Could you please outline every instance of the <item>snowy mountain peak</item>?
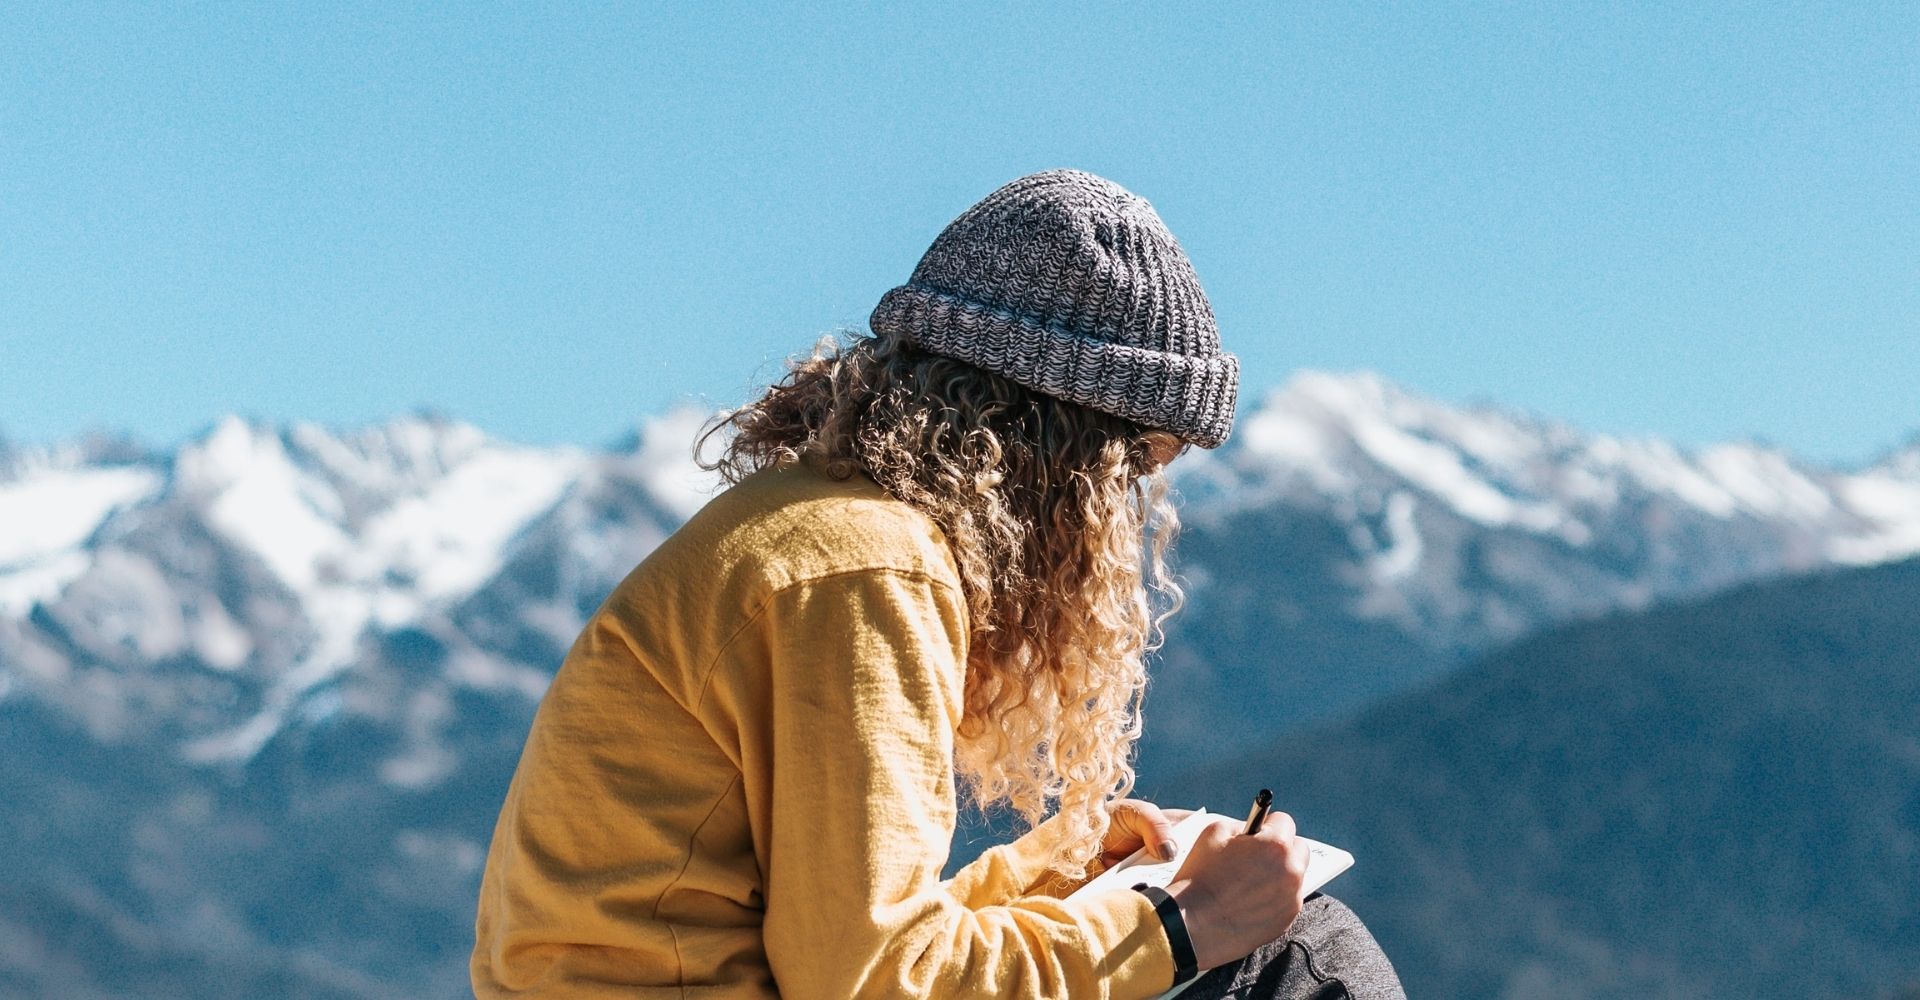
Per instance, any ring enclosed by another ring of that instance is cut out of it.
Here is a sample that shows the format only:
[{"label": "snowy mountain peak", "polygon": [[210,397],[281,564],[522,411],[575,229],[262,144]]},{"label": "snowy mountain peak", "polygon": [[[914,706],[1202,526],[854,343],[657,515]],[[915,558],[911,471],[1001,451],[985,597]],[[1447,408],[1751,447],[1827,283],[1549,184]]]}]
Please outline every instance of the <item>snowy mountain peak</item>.
[{"label": "snowy mountain peak", "polygon": [[[1813,466],[1772,445],[1753,441],[1731,442],[1689,451],[1657,438],[1627,438],[1585,433],[1563,424],[1486,405],[1458,408],[1416,395],[1371,372],[1336,373],[1301,370],[1245,414],[1233,441],[1217,455],[1201,456],[1180,473],[1188,493],[1204,498],[1202,517],[1280,502],[1312,505],[1362,520],[1394,514],[1392,529],[1405,538],[1425,516],[1417,499],[1488,529],[1517,529],[1583,547],[1595,538],[1597,529],[1653,502],[1709,519],[1790,525],[1802,536],[1827,538],[1825,555],[1814,557],[1798,545],[1787,558],[1797,567],[1816,559],[1874,561],[1920,550],[1920,442],[1859,475]],[[1405,495],[1390,511],[1387,498]]]},{"label": "snowy mountain peak", "polygon": [[263,457],[285,461],[285,453],[277,430],[238,415],[228,415],[217,421],[204,435],[181,446],[175,456],[174,471],[182,487],[217,491],[254,473]]},{"label": "snowy mountain peak", "polygon": [[1920,434],[1916,434],[1905,444],[1893,450],[1875,462],[1867,471],[1895,478],[1920,482]]},{"label": "snowy mountain peak", "polygon": [[[1573,436],[1568,431],[1488,408],[1458,409],[1414,395],[1369,372],[1339,374],[1303,370],[1271,393],[1244,419],[1238,452],[1229,451],[1224,459],[1259,504],[1290,491],[1289,483],[1304,483],[1324,497],[1342,497],[1393,482],[1409,484],[1475,521],[1490,526],[1514,524],[1580,538],[1585,532],[1566,511],[1544,501],[1545,493],[1534,480],[1545,460]],[[1228,495],[1246,491],[1244,487],[1224,486]]]},{"label": "snowy mountain peak", "polygon": [[336,433],[312,422],[297,423],[287,432],[290,441],[305,460],[324,470],[326,475],[354,487],[377,492],[417,489],[445,474],[480,451],[496,444],[479,427],[435,413],[426,412],[393,419],[381,424]]},{"label": "snowy mountain peak", "polygon": [[[682,519],[690,517],[723,486],[717,474],[701,469],[695,461],[694,447],[699,433],[714,414],[707,408],[691,404],[683,404],[643,422],[627,455],[628,463],[661,503]],[[717,435],[709,444],[705,457],[710,459],[718,456],[724,439]]]},{"label": "snowy mountain peak", "polygon": [[73,469],[87,466],[136,465],[154,462],[156,457],[127,434],[97,432],[46,445],[31,445],[0,439],[0,487],[13,480],[53,469]]},{"label": "snowy mountain peak", "polygon": [[22,617],[38,602],[52,598],[87,569],[91,562],[86,546],[96,530],[116,511],[144,502],[159,491],[162,478],[153,470],[137,466],[111,465],[92,467],[72,461],[70,456],[42,453],[40,462],[23,462],[0,486],[0,616]]},{"label": "snowy mountain peak", "polygon": [[[245,760],[299,711],[303,698],[366,655],[367,643],[400,630],[429,631],[469,650],[448,663],[471,678],[520,672],[565,644],[614,582],[721,488],[720,478],[695,464],[694,439],[714,413],[686,404],[643,421],[620,447],[602,451],[517,445],[430,411],[345,430],[226,417],[167,455],[96,443],[14,450],[0,477],[0,663],[99,662],[123,676],[157,659],[179,657],[226,676],[255,678],[269,691],[238,725],[182,724],[191,760]],[[1245,410],[1227,447],[1191,454],[1173,467],[1186,519],[1204,534],[1238,515],[1326,525],[1361,615],[1402,619],[1420,636],[1497,635],[1591,599],[1623,603],[1766,573],[1879,561],[1920,551],[1920,439],[1859,474],[1811,466],[1769,446],[1743,441],[1688,452],[1665,441],[1593,434],[1489,405],[1456,407],[1414,394],[1371,372],[1300,372]],[[58,624],[33,645],[7,649],[8,636],[39,629],[34,620]]]}]

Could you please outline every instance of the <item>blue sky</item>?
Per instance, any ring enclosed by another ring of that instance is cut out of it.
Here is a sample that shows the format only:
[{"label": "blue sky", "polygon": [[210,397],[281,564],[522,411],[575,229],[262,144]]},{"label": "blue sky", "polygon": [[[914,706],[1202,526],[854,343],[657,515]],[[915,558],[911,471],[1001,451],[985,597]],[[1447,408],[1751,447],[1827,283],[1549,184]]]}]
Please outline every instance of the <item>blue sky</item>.
[{"label": "blue sky", "polygon": [[1150,200],[1190,253],[1252,396],[1299,368],[1368,369],[1450,403],[1491,401],[1613,434],[1663,434],[1686,444],[1756,437],[1832,463],[1862,462],[1920,428],[1920,4],[1777,5],[1663,11],[1648,5],[1266,5],[1198,12],[1136,6],[965,7],[926,12],[518,5],[309,5],[16,7],[0,17],[0,434],[36,442],[112,427],[167,444],[228,412],[352,425],[429,405],[518,441],[598,444],[680,399],[735,404],[822,332],[863,321],[949,219],[1002,182],[1033,170],[1072,165],[1111,177]]}]

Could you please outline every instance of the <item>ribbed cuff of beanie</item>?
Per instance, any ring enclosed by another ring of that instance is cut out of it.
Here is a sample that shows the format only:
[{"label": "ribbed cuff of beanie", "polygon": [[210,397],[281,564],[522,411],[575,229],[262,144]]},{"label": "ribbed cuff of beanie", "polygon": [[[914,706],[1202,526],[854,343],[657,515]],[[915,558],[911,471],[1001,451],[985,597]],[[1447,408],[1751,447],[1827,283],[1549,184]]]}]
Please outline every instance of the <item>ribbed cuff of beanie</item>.
[{"label": "ribbed cuff of beanie", "polygon": [[887,291],[868,320],[875,333],[895,333],[930,351],[972,363],[1035,390],[1174,433],[1200,447],[1211,449],[1225,442],[1232,428],[1239,375],[1238,357],[1226,352],[1200,356],[1155,350],[1080,335],[1011,311],[910,282]]}]

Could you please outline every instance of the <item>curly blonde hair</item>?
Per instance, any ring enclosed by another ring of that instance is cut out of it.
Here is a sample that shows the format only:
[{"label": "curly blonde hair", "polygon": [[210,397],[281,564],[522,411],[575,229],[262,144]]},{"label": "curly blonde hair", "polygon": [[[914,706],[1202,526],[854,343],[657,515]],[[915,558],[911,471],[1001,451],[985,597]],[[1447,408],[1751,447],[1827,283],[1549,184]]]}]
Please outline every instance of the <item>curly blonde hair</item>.
[{"label": "curly blonde hair", "polygon": [[1157,457],[1179,440],[1126,419],[1036,392],[971,364],[925,351],[897,337],[856,332],[847,344],[828,334],[757,401],[714,418],[698,437],[696,457],[715,433],[733,428],[720,459],[698,463],[733,483],[766,466],[816,457],[836,479],[862,472],[899,499],[925,512],[945,532],[961,576],[970,629],[964,711],[954,756],[968,796],[981,811],[1005,802],[1031,827],[1055,801],[1063,834],[1050,868],[1062,880],[1082,879],[1098,853],[1110,819],[1105,805],[1134,787],[1133,749],[1141,731],[1140,707],[1147,683],[1144,657],[1164,641],[1163,623],[1184,604],[1183,590],[1167,570],[1166,555],[1179,527]]}]

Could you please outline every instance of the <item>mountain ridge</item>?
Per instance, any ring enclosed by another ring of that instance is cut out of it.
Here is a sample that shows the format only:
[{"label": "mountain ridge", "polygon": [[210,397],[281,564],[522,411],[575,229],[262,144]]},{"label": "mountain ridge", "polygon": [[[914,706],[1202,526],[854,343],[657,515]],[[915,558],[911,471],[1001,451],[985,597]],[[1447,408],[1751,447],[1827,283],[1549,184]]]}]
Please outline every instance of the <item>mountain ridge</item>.
[{"label": "mountain ridge", "polygon": [[[550,666],[606,590],[718,486],[691,462],[691,437],[709,413],[687,406],[644,421],[617,450],[518,446],[433,410],[348,429],[301,421],[278,425],[230,414],[170,451],[143,450],[124,436],[97,435],[48,449],[11,449],[0,476],[0,662],[14,662],[10,687],[59,687],[73,662],[106,662],[125,675],[147,661],[185,658],[238,684],[256,708],[245,721],[186,738],[181,752],[198,763],[242,760],[314,690],[351,664],[365,638],[401,629],[468,629],[473,647],[504,662]],[[1318,649],[1377,651],[1379,676],[1274,721],[1279,726],[1323,717],[1544,624],[1616,606],[1634,607],[1765,575],[1893,558],[1920,548],[1920,438],[1856,473],[1834,472],[1771,449],[1725,444],[1690,452],[1653,439],[1618,439],[1489,405],[1450,407],[1402,390],[1375,374],[1301,371],[1249,408],[1232,443],[1176,464],[1191,619],[1228,609],[1218,640],[1176,638],[1159,668],[1166,689],[1202,691],[1159,709],[1171,722],[1189,722],[1220,707],[1208,688],[1299,686],[1300,676],[1235,662],[1228,650],[1246,647],[1276,661],[1308,637],[1264,622],[1305,621]],[[1199,749],[1182,723],[1147,745],[1171,769]],[[1264,592],[1275,566],[1295,566],[1299,592],[1277,600]],[[1250,542],[1262,565],[1240,566]]]}]

